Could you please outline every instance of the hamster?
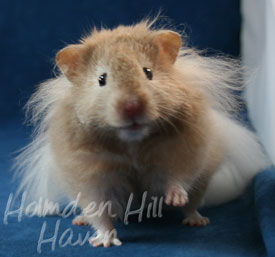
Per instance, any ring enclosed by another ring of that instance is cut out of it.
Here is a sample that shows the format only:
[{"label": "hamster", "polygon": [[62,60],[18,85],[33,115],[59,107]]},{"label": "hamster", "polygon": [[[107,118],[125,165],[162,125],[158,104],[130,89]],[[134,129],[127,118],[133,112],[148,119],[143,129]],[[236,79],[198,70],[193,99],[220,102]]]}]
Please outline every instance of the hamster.
[{"label": "hamster", "polygon": [[[197,209],[203,204],[218,204],[232,199],[240,195],[253,176],[266,166],[266,160],[255,135],[234,119],[231,113],[236,108],[234,90],[239,88],[240,78],[240,67],[236,61],[225,58],[206,57],[182,44],[181,35],[174,31],[165,29],[153,29],[151,21],[144,21],[132,26],[120,26],[114,29],[94,30],[77,44],[70,45],[59,51],[56,57],[56,63],[61,72],[57,77],[43,83],[27,103],[27,110],[32,113],[32,121],[36,127],[34,140],[17,159],[18,169],[22,179],[19,190],[27,190],[30,199],[41,197],[55,201],[64,196],[71,200],[81,191],[79,205],[83,210],[91,203],[111,202],[113,213],[122,216],[131,192],[138,198],[145,190],[149,195],[163,197],[166,205],[181,207],[184,213],[183,224],[193,226],[204,226],[209,224],[209,218],[201,216]],[[83,215],[76,218],[74,224],[90,224],[98,234],[89,240],[93,246],[121,245],[113,225],[113,221],[106,208],[100,216]]]}]

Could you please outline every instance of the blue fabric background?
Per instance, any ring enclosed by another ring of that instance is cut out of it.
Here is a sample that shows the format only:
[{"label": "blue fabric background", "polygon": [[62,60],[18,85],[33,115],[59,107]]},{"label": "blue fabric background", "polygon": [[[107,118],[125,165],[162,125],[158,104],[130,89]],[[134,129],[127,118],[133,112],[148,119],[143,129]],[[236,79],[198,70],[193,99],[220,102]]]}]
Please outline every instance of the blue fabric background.
[{"label": "blue fabric background", "polygon": [[[22,125],[23,117],[22,107],[38,83],[53,76],[53,66],[55,53],[67,43],[74,43],[94,26],[104,25],[108,27],[113,27],[119,24],[130,24],[139,20],[149,14],[155,15],[160,8],[179,29],[185,29],[190,38],[189,45],[202,49],[208,48],[210,53],[218,51],[235,56],[239,56],[239,47],[240,17],[238,0],[206,0],[134,1],[121,0],[117,1],[102,0],[98,1],[78,1],[60,0],[56,1],[18,0],[0,0],[0,147],[0,257],[26,257],[39,256],[36,249],[43,221],[48,222],[44,238],[52,238],[58,217],[36,218],[25,218],[19,223],[15,217],[9,217],[7,226],[3,222],[4,214],[9,194],[15,191],[16,184],[12,182],[10,169],[14,150],[24,146],[29,140],[30,129]],[[211,225],[203,228],[189,228],[181,225],[181,216],[177,213],[166,213],[163,219],[145,220],[141,225],[134,221],[127,226],[118,225],[118,233],[124,244],[122,247],[113,247],[109,249],[94,249],[88,245],[60,247],[58,241],[62,233],[68,228],[73,228],[75,242],[79,232],[84,237],[89,228],[85,227],[71,227],[71,218],[61,220],[55,249],[52,253],[50,244],[43,244],[41,256],[159,256],[201,256],[205,257],[224,256],[275,256],[275,219],[274,214],[275,172],[270,169],[259,174],[242,198],[221,206],[201,210],[211,218]]]}]

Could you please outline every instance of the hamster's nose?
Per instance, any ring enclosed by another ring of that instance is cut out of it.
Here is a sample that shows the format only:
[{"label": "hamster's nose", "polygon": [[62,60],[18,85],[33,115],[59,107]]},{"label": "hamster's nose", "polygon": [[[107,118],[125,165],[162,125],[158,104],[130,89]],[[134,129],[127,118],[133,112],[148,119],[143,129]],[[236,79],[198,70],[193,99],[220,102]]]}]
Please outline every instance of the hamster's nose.
[{"label": "hamster's nose", "polygon": [[124,103],[123,110],[123,114],[126,118],[130,118],[131,119],[141,115],[144,113],[144,105],[140,99],[138,98],[130,98]]}]

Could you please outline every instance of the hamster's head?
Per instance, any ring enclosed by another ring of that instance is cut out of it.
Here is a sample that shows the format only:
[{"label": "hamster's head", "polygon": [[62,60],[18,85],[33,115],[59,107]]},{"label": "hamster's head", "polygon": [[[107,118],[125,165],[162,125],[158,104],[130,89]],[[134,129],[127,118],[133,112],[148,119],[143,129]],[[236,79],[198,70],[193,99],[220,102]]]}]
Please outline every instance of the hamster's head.
[{"label": "hamster's head", "polygon": [[183,99],[178,100],[184,93],[184,88],[179,87],[175,78],[174,64],[181,46],[181,36],[175,32],[167,30],[150,30],[145,22],[135,26],[127,27],[119,27],[113,30],[104,30],[98,31],[94,30],[90,36],[82,40],[80,44],[70,45],[60,51],[57,55],[57,64],[66,77],[71,83],[71,96],[76,116],[81,124],[87,128],[93,127],[105,133],[113,133],[123,141],[134,141],[141,140],[171,121],[180,107]]}]

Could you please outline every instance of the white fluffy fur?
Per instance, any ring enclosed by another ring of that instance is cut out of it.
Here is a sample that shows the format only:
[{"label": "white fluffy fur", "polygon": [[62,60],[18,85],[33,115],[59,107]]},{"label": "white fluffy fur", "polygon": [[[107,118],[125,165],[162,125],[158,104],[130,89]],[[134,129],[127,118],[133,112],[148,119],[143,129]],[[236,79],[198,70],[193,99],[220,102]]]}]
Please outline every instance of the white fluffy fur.
[{"label": "white fluffy fur", "polygon": [[[37,203],[42,200],[43,204],[47,200],[57,204],[63,202],[66,198],[63,193],[63,191],[60,187],[56,173],[57,168],[53,159],[47,133],[48,125],[54,109],[54,103],[65,95],[70,86],[68,82],[65,78],[57,78],[43,83],[38,90],[30,99],[26,106],[27,115],[31,115],[30,122],[36,126],[33,135],[34,139],[30,144],[23,148],[20,154],[16,157],[14,167],[16,171],[15,176],[20,178],[20,184],[17,191],[17,196],[21,193],[26,192],[26,199],[25,206],[34,201]],[[43,216],[43,210],[34,210],[38,216]]]},{"label": "white fluffy fur", "polygon": [[232,200],[242,194],[247,185],[256,174],[267,166],[267,160],[255,135],[250,131],[237,122],[214,110],[213,114],[216,124],[222,132],[225,149],[225,155],[224,160],[217,173],[212,177],[205,196],[205,200],[204,204],[209,205],[215,205]]}]

